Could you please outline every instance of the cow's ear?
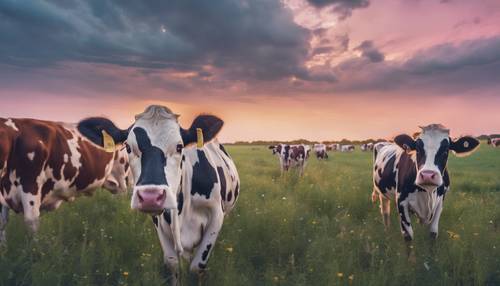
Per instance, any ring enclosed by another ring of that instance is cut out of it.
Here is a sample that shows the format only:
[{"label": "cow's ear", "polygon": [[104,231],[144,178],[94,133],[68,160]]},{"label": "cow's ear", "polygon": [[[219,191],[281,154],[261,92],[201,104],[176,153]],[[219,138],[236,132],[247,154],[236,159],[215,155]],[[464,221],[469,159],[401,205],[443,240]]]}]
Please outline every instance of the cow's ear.
[{"label": "cow's ear", "polygon": [[473,152],[479,147],[480,143],[480,141],[473,137],[469,136],[465,136],[453,141],[450,137],[450,150],[453,150],[457,156],[462,157],[467,156]]},{"label": "cow's ear", "polygon": [[181,134],[183,141],[184,145],[189,145],[189,144],[197,142],[197,128],[201,128],[203,135],[203,139],[205,143],[211,140],[216,137],[220,130],[221,130],[224,123],[221,119],[215,116],[209,115],[200,115],[195,118],[190,128],[186,129],[181,128]]},{"label": "cow's ear", "polygon": [[407,152],[410,152],[416,149],[416,144],[414,139],[408,135],[406,134],[402,134],[397,136],[393,139],[396,144]]},{"label": "cow's ear", "polygon": [[81,121],[77,124],[77,128],[81,135],[85,137],[97,145],[104,147],[103,130],[113,139],[114,143],[119,144],[125,142],[128,136],[129,131],[120,129],[110,120],[106,118],[100,117],[91,117]]}]

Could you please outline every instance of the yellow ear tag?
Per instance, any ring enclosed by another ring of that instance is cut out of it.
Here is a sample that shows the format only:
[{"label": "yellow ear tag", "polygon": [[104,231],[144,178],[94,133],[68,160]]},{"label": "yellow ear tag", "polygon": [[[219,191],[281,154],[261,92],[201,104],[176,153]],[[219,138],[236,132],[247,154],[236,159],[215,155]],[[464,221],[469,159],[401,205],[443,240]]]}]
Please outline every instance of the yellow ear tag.
[{"label": "yellow ear tag", "polygon": [[106,131],[102,130],[103,142],[103,146],[106,152],[114,152],[115,150],[115,144],[113,139]]},{"label": "yellow ear tag", "polygon": [[204,144],[203,133],[202,129],[200,128],[198,128],[196,129],[197,133],[197,146],[198,148],[202,148]]}]

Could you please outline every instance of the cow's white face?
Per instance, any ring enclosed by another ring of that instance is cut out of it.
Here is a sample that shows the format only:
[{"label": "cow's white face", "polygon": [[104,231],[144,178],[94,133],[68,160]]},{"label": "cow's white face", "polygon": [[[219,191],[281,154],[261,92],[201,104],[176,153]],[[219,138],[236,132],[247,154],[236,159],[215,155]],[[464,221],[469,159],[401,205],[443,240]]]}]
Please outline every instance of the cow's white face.
[{"label": "cow's white face", "polygon": [[449,136],[449,130],[438,124],[432,124],[422,128],[422,131],[416,140],[405,134],[395,137],[395,143],[412,155],[416,169],[416,175],[415,184],[428,191],[432,191],[443,184],[443,177],[447,164],[448,157],[450,149],[458,155],[467,155],[473,152],[479,145],[479,141],[475,138],[466,136],[462,137],[455,141],[452,141]]},{"label": "cow's white face", "polygon": [[173,209],[177,207],[177,201],[176,197],[180,182],[181,176],[181,164],[183,143],[180,131],[180,127],[175,116],[167,113],[166,116],[152,119],[148,118],[139,118],[130,129],[126,144],[131,168],[135,181],[131,202],[131,208],[146,212],[156,213],[168,209]]},{"label": "cow's white face", "polygon": [[124,149],[120,149],[115,156],[111,173],[106,179],[104,186],[109,191],[114,194],[118,193],[122,193],[126,192],[128,187],[127,180],[130,175],[130,167],[127,153]]},{"label": "cow's white face", "polygon": [[184,146],[197,142],[197,130],[201,130],[202,137],[205,142],[213,139],[223,126],[223,121],[217,117],[209,115],[201,115],[197,116],[188,130],[180,127],[177,120],[178,116],[172,113],[167,107],[153,105],[148,107],[142,114],[136,116],[136,120],[132,126],[126,130],[119,129],[108,119],[99,117],[89,118],[78,122],[78,129],[81,134],[96,144],[103,146],[102,132],[106,131],[117,144],[125,143],[131,170],[135,182],[131,202],[131,208],[150,213],[160,213],[165,209],[172,209],[177,208],[177,195],[180,185],[182,173],[182,151]]}]

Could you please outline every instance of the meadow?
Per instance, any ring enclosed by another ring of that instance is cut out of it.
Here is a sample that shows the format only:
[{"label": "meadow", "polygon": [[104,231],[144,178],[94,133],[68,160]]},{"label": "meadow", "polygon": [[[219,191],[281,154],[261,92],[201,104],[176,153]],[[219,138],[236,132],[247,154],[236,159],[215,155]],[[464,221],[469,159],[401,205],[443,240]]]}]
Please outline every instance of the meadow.
[{"label": "meadow", "polygon": [[[216,247],[210,259],[206,285],[500,285],[500,149],[494,149],[483,143],[477,152],[466,158],[450,157],[449,164],[452,186],[446,198],[437,241],[431,241],[427,228],[418,224],[414,217],[415,239],[412,246],[416,256],[416,261],[408,261],[407,248],[400,233],[397,216],[392,206],[391,228],[385,232],[377,203],[372,205],[371,153],[357,150],[353,153],[331,153],[328,161],[309,160],[304,177],[300,178],[292,172],[281,178],[277,158],[264,146],[228,146],[228,150],[235,161],[241,177],[241,195],[235,209],[226,219]],[[0,250],[0,285],[165,285],[168,275],[162,262],[162,252],[150,217],[130,210],[129,195],[112,196],[108,192],[99,190],[95,196],[78,198],[74,203],[64,203],[57,212],[43,214],[40,231],[35,238],[30,237],[20,215],[11,214],[8,230],[8,245]],[[196,278],[184,273],[185,284],[197,285]]]}]

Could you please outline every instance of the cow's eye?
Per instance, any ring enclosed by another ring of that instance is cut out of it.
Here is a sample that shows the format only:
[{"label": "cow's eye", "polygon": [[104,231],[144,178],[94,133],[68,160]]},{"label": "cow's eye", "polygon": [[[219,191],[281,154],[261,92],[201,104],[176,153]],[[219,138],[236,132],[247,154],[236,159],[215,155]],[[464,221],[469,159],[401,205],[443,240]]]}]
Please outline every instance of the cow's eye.
[{"label": "cow's eye", "polygon": [[128,154],[132,153],[131,152],[131,149],[129,145],[125,142],[125,147]]},{"label": "cow's eye", "polygon": [[176,147],[176,149],[177,153],[181,153],[183,148],[183,145],[182,144],[178,144]]}]

